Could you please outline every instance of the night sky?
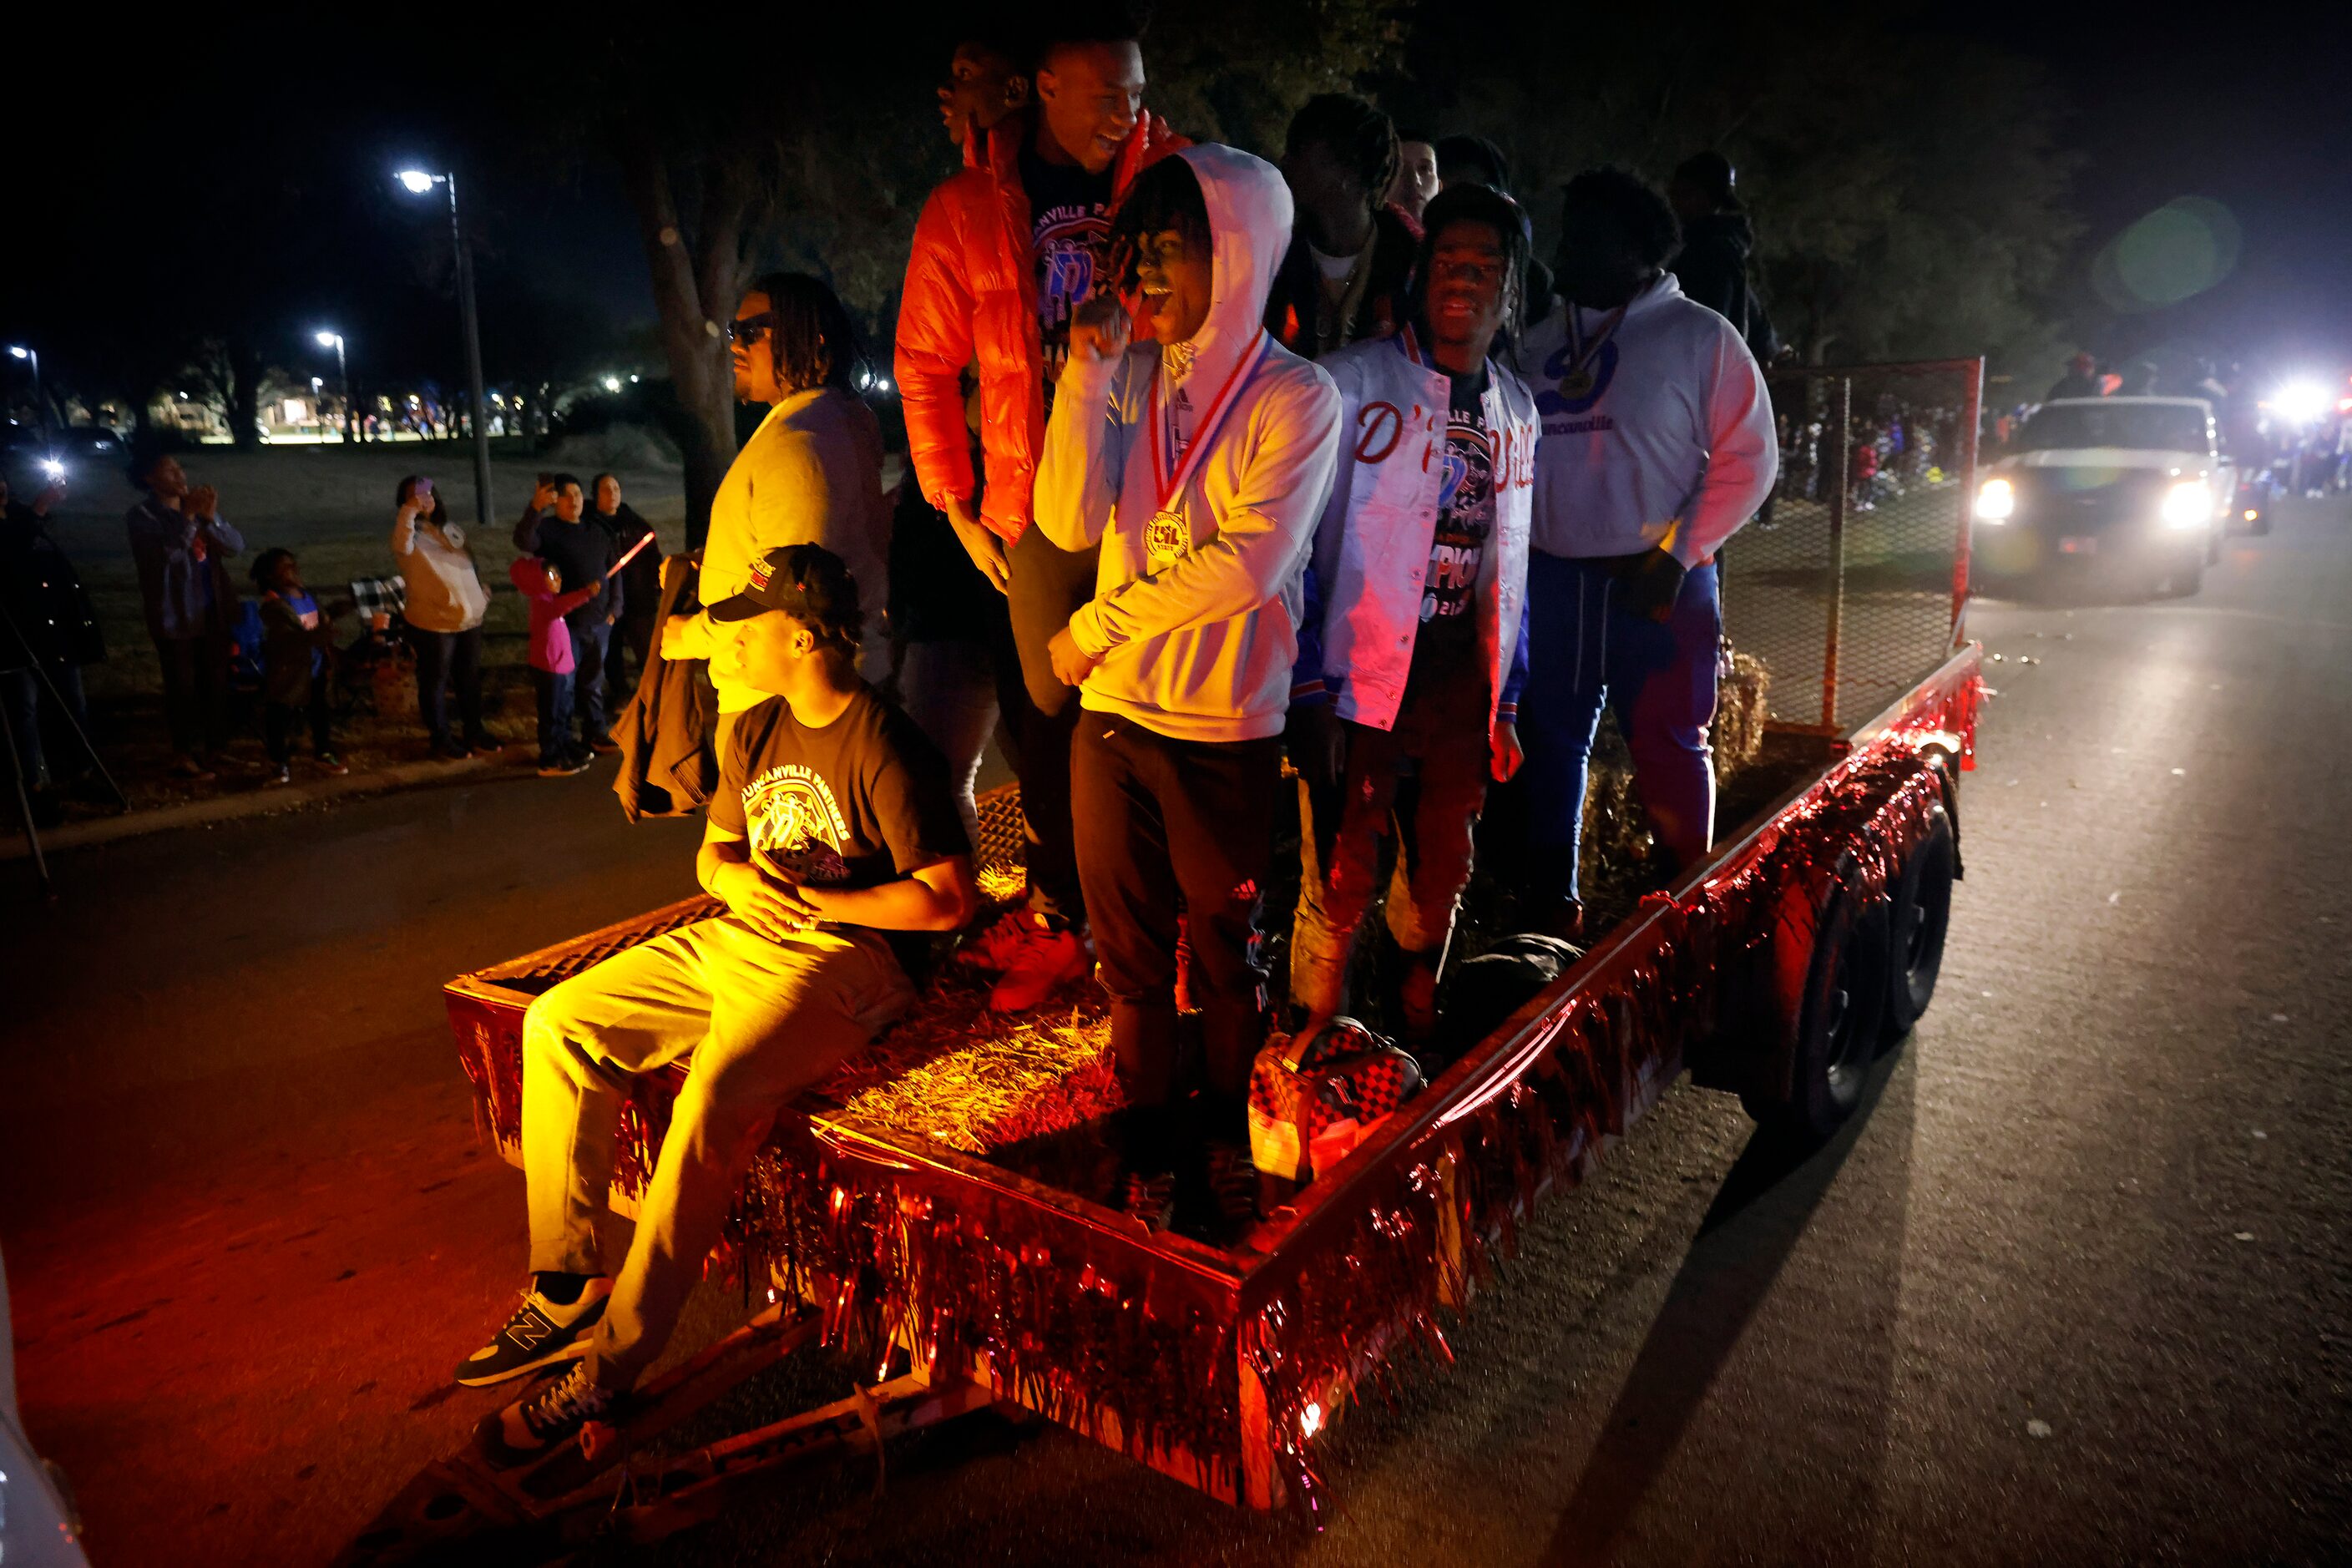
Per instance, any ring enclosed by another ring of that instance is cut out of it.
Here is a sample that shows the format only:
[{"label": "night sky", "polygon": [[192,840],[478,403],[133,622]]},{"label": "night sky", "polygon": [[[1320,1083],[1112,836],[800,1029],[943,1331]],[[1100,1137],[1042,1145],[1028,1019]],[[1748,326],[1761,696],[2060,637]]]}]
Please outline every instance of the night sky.
[{"label": "night sky", "polygon": [[[284,280],[290,343],[320,316],[370,332],[457,353],[445,289],[446,235],[425,203],[398,194],[390,174],[408,161],[438,162],[456,125],[498,121],[515,126],[473,179],[485,290],[537,285],[588,302],[624,328],[652,316],[635,225],[612,172],[594,149],[531,146],[538,105],[558,102],[566,84],[535,75],[529,40],[323,23],[172,34],[151,30],[102,68],[84,62],[19,89],[13,223],[0,330],[38,337],[64,278],[86,275],[85,256],[135,252],[154,280],[145,307],[168,310],[173,251],[197,243],[253,247],[255,265],[272,266],[268,245],[220,206],[225,165],[298,171],[315,211],[314,250]],[[2164,308],[2074,317],[2093,323],[2090,345],[2113,357],[2193,343],[2272,367],[2344,374],[2352,361],[2352,20],[2332,12],[2099,5],[2070,7],[1864,8],[1838,26],[1866,29],[1897,17],[1965,34],[2045,62],[2068,106],[2067,139],[2085,158],[2074,190],[2089,231],[2065,291],[2071,308],[2125,300],[2099,257],[2132,221],[2182,197],[2217,205],[2182,209],[2237,236],[2233,266],[2210,287]],[[714,39],[712,92],[725,92],[750,49],[777,47],[765,36]],[[463,48],[481,63],[466,70],[443,66],[436,54]]]}]

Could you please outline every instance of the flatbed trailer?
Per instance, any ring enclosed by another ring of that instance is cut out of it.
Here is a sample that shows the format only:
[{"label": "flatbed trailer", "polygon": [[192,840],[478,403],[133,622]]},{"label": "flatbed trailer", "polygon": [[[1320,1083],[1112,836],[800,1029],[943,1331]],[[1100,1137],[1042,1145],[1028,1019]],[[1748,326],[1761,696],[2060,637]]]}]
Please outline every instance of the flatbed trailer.
[{"label": "flatbed trailer", "polygon": [[[1090,1197],[898,1128],[817,1106],[786,1114],[746,1180],[722,1249],[756,1311],[722,1343],[647,1384],[623,1427],[593,1427],[531,1468],[499,1473],[462,1452],[422,1472],[345,1556],[352,1563],[429,1560],[463,1538],[503,1540],[510,1555],[558,1551],[596,1533],[646,1540],[714,1515],[735,1489],[852,1451],[879,1454],[891,1434],[989,1406],[1055,1421],[1230,1505],[1321,1507],[1316,1451],[1368,1379],[1421,1352],[1448,1361],[1443,1318],[1469,1307],[1538,1202],[1579,1181],[1680,1073],[1738,1095],[1759,1120],[1823,1137],[1853,1108],[1872,1059],[1909,1028],[1932,994],[1958,859],[1958,779],[1972,764],[1982,650],[1959,638],[1961,588],[1941,656],[1894,701],[1863,722],[1774,725],[1784,784],[1697,866],[1641,900],[1570,968],[1405,1102],[1348,1156],[1227,1247],[1152,1229]],[[534,995],[626,946],[715,911],[698,898],[448,983],[447,1012],[487,1131],[519,1161],[521,1016]],[[860,1373],[853,1396],[687,1454],[657,1452],[661,1433],[780,1355],[814,1342],[839,1351]],[[684,1073],[671,1069],[640,1078],[623,1123],[614,1206],[631,1213]],[[1000,793],[987,815],[1002,825],[1013,804]]]}]

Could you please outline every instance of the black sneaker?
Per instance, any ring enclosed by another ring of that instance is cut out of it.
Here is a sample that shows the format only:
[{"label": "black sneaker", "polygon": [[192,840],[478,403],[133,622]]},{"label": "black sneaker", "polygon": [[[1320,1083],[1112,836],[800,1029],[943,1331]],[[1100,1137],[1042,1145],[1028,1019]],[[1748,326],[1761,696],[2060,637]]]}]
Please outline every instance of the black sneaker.
[{"label": "black sneaker", "polygon": [[487,1386],[521,1375],[563,1360],[575,1359],[586,1352],[586,1332],[601,1320],[612,1289],[611,1279],[598,1276],[586,1281],[576,1302],[567,1305],[551,1301],[535,1288],[527,1292],[516,1311],[488,1344],[467,1358],[456,1372],[455,1382],[465,1386]]},{"label": "black sneaker", "polygon": [[591,764],[585,757],[565,755],[548,761],[542,761],[538,769],[538,776],[544,778],[562,778],[575,776],[587,771]]},{"label": "black sneaker", "polygon": [[507,1469],[530,1463],[573,1438],[588,1422],[609,1418],[622,1396],[593,1383],[585,1365],[574,1364],[563,1376],[547,1384],[515,1403],[481,1419],[475,1434],[485,1460],[494,1468]]}]

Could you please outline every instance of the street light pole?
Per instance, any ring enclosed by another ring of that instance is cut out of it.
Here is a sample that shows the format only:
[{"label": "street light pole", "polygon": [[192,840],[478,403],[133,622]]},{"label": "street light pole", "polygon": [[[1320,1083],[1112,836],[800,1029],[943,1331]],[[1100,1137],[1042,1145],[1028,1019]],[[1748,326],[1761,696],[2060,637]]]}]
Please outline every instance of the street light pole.
[{"label": "street light pole", "polygon": [[339,333],[322,330],[316,333],[316,341],[322,346],[331,346],[337,353],[340,380],[345,416],[344,444],[352,444],[355,439],[356,421],[348,369],[344,337]]},{"label": "street light pole", "polygon": [[480,353],[478,321],[472,257],[461,223],[457,181],[453,172],[434,174],[416,168],[400,171],[395,178],[412,194],[425,195],[436,184],[446,185],[470,389],[478,525],[487,525],[494,515],[487,429],[487,398]]}]

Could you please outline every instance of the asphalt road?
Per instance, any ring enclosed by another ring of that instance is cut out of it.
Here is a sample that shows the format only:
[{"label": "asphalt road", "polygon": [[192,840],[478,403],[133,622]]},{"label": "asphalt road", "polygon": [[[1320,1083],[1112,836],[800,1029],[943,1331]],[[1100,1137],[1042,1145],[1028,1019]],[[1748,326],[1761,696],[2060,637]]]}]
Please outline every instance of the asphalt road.
[{"label": "asphalt road", "polygon": [[[2352,518],[2335,503],[2297,508],[2269,540],[2234,542],[2195,600],[2098,607],[1977,605],[1996,688],[1963,802],[1967,871],[1936,1005],[1873,1080],[1865,1116],[1807,1159],[1761,1146],[1730,1100],[1681,1086],[1526,1237],[1522,1260],[1454,1336],[1454,1367],[1416,1371],[1338,1432],[1326,1528],[1237,1515],[1054,1429],[1024,1434],[985,1417],[896,1448],[884,1502],[866,1472],[795,1484],[631,1560],[669,1563],[2317,1563],[2339,1561],[2352,1528],[2352,900],[2338,851],[2352,808]],[[12,1007],[0,1039],[0,1202],[28,1428],[77,1482],[99,1563],[298,1563],[323,1560],[496,1398],[444,1381],[520,1283],[521,1182],[475,1141],[436,990],[448,974],[643,909],[686,889],[688,827],[624,828],[596,780],[505,783],[394,797],[62,856],[59,910],[0,893]],[[692,1327],[716,1333],[727,1304],[708,1290]]]}]

